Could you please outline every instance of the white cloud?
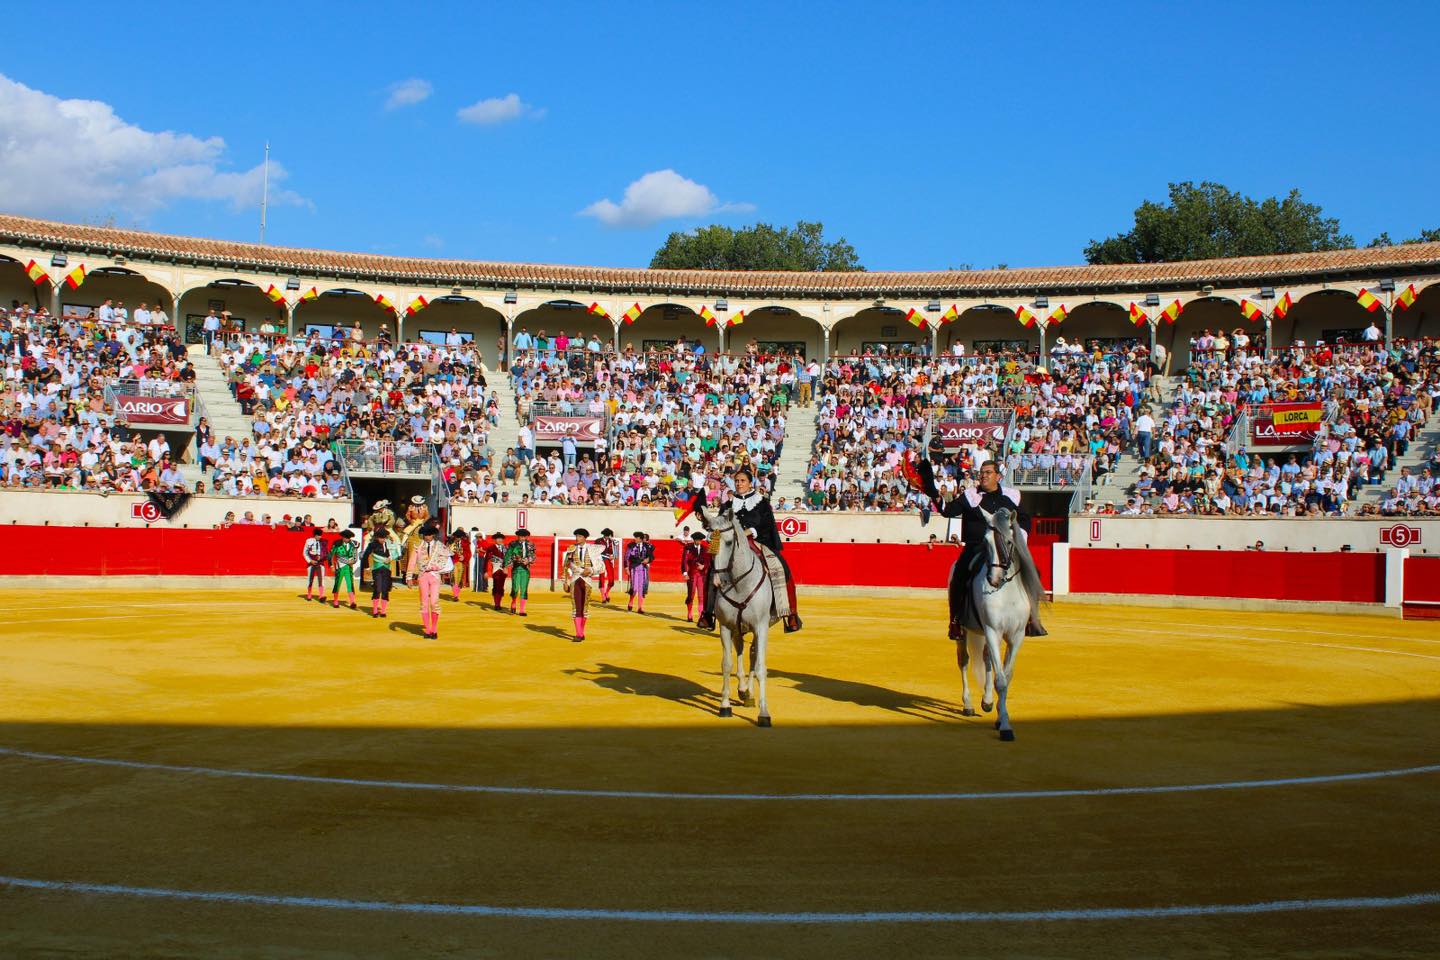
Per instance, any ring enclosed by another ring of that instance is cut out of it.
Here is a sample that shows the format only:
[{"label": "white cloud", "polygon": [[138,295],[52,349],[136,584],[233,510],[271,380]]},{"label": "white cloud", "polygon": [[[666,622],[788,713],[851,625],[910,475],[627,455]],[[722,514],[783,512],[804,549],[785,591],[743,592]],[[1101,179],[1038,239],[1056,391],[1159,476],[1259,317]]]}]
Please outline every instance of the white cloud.
[{"label": "white cloud", "polygon": [[429,81],[419,78],[411,78],[393,84],[388,88],[389,94],[384,106],[387,111],[420,103],[428,98],[434,90]]},{"label": "white cloud", "polygon": [[482,99],[471,105],[457,110],[457,117],[463,122],[481,125],[494,125],[527,116],[537,120],[545,115],[544,108],[537,108],[521,100],[518,94],[512,92],[503,97]]},{"label": "white cloud", "polygon": [[751,203],[720,203],[710,189],[669,169],[646,173],[627,186],[622,201],[618,204],[607,198],[595,202],[580,212],[581,216],[592,216],[611,227],[645,227],[666,219],[698,217],[720,213],[752,212],[755,208]]},{"label": "white cloud", "polygon": [[444,247],[445,243],[444,239],[438,235],[434,234],[426,234],[421,242],[427,247],[438,250]]},{"label": "white cloud", "polygon": [[[0,73],[0,196],[7,211],[45,216],[91,216],[110,211],[139,217],[177,201],[190,199],[226,201],[236,209],[259,204],[262,188],[263,164],[238,172],[219,169],[226,143],[219,137],[200,138],[186,133],[146,131],[119,118],[109,104],[91,100],[63,100],[14,81]],[[293,192],[276,186],[288,176],[283,166],[272,160],[270,167],[270,203],[308,205],[308,201]]]}]

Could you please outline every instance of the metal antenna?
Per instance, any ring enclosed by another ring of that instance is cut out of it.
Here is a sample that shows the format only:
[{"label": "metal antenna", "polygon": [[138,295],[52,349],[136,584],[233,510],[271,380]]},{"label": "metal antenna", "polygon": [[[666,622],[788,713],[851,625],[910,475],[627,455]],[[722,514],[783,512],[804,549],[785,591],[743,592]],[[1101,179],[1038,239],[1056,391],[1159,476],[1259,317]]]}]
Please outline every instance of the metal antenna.
[{"label": "metal antenna", "polygon": [[265,243],[266,223],[268,200],[268,169],[270,146],[267,140],[264,149],[264,163],[262,197],[259,240],[262,245]]}]

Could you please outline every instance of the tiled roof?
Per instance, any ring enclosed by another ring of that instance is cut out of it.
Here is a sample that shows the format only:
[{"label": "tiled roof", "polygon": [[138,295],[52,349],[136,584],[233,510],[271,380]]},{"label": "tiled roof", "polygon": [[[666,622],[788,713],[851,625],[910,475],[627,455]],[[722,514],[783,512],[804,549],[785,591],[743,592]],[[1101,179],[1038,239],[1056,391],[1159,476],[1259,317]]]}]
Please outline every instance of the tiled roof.
[{"label": "tiled roof", "polygon": [[413,258],[305,249],[195,238],[0,215],[0,241],[67,251],[99,250],[141,260],[184,261],[287,275],[326,275],[365,281],[439,286],[462,285],[573,290],[594,293],[644,291],[681,295],[780,296],[821,298],[990,295],[1119,291],[1130,289],[1239,286],[1248,283],[1273,283],[1356,273],[1440,273],[1440,242],[1323,252],[1169,263],[1021,268],[1003,270],[845,273],[749,272],[615,268]]}]

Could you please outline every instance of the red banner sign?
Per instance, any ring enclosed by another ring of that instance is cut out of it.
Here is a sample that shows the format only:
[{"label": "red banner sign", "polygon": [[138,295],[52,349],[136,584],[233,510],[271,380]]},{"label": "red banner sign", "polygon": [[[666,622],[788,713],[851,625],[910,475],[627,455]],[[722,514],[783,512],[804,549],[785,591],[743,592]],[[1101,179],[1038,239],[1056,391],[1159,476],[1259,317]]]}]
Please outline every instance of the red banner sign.
[{"label": "red banner sign", "polygon": [[1251,441],[1254,446],[1308,446],[1320,433],[1323,405],[1318,403],[1297,403],[1293,404],[1276,404],[1254,410],[1251,417]]},{"label": "red banner sign", "polygon": [[601,437],[603,432],[603,422],[600,417],[535,416],[533,423],[533,431],[536,441],[559,441],[568,436],[572,438],[578,443],[592,443]]},{"label": "red banner sign", "polygon": [[122,419],[133,424],[137,423],[169,425],[188,425],[190,416],[188,399],[116,394],[116,414]]},{"label": "red banner sign", "polygon": [[1007,424],[993,421],[942,421],[936,424],[935,432],[947,450],[955,449],[964,446],[987,446],[992,443],[1003,442]]}]

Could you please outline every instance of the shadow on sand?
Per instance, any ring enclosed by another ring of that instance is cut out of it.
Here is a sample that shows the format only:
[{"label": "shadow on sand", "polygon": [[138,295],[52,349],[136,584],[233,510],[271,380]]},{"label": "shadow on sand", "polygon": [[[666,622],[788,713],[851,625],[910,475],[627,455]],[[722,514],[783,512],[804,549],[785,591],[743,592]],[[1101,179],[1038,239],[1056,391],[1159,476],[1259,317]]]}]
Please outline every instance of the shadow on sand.
[{"label": "shadow on sand", "polygon": [[962,709],[959,705],[925,695],[902,692],[871,684],[773,668],[768,671],[768,677],[788,680],[800,692],[839,702],[866,707],[876,707],[915,718],[941,722],[963,720]]},{"label": "shadow on sand", "polygon": [[567,674],[593,683],[602,688],[629,695],[660,698],[696,709],[713,716],[719,709],[719,694],[705,686],[688,679],[666,674],[623,667],[607,663],[599,663],[593,668],[575,668],[562,671]]}]

